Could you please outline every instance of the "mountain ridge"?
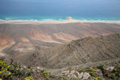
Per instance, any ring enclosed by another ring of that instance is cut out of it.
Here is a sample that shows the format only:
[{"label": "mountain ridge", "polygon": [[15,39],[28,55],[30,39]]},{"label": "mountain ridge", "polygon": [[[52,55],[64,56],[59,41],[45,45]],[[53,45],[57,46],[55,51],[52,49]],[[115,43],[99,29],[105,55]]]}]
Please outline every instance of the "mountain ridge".
[{"label": "mountain ridge", "polygon": [[[120,56],[120,34],[113,34],[106,36],[102,36],[95,38],[88,37],[88,38],[81,39],[72,41],[72,42],[65,44],[54,46],[50,48],[44,48],[40,50],[37,51],[33,54],[26,55],[26,58],[27,58],[25,61],[22,57],[18,57],[14,60],[19,60],[25,64],[29,66],[39,66],[47,68],[56,69],[64,68],[65,67],[78,65],[83,64],[95,62],[106,61],[104,60],[109,60],[113,59],[114,60],[119,58]],[[27,57],[29,56],[29,58],[28,59]]]},{"label": "mountain ridge", "polygon": [[91,62],[95,62],[119,58],[120,49],[120,39],[119,35],[120,31],[120,25],[118,24],[98,23],[79,23],[59,24],[15,24],[8,23],[4,24],[0,24],[0,41],[3,43],[0,43],[0,56],[7,57],[9,62],[10,60],[8,59],[11,59],[24,65],[31,66],[40,66],[45,68],[54,69],[64,68],[64,67],[77,65],[79,64],[83,64]]}]

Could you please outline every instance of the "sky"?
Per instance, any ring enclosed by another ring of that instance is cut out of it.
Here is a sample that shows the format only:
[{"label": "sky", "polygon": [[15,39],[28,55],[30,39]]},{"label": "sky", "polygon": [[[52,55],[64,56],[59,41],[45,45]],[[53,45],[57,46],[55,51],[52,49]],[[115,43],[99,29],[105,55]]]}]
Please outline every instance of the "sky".
[{"label": "sky", "polygon": [[106,15],[104,14],[108,15],[107,14],[111,16],[113,15],[113,13],[112,15],[113,11],[116,16],[120,16],[120,0],[0,0],[0,14],[12,14],[10,15],[18,14],[22,15],[24,14],[28,15],[33,14],[48,15],[49,12],[49,15],[57,15],[57,14],[61,15],[65,14],[63,15],[83,15],[87,13],[91,14],[89,15],[96,15],[94,14],[102,15]]}]

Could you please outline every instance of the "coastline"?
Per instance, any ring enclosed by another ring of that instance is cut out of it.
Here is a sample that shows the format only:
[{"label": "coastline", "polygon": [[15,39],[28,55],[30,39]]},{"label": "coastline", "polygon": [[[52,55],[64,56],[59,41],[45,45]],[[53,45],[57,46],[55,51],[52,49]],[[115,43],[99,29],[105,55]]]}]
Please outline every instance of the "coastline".
[{"label": "coastline", "polygon": [[0,20],[0,24],[10,23],[15,24],[59,24],[72,23],[113,23],[120,24],[120,21],[92,21],[86,20],[82,20],[68,19],[70,20],[60,21],[55,20],[43,21],[31,21],[27,20],[29,21],[25,20]]}]

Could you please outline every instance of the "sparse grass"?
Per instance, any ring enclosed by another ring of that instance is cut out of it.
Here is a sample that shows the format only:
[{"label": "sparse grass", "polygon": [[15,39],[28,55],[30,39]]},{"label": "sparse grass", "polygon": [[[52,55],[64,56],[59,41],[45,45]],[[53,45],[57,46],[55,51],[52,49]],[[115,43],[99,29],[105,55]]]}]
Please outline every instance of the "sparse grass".
[{"label": "sparse grass", "polygon": [[55,78],[56,76],[52,74],[48,75],[52,78]]},{"label": "sparse grass", "polygon": [[64,76],[62,76],[61,75],[60,80],[68,80],[68,78]]},{"label": "sparse grass", "polygon": [[[3,60],[0,60],[0,80],[19,80],[17,79],[21,80],[50,80],[48,79],[52,80],[56,80],[54,79],[59,80],[68,80],[68,79],[67,77],[63,75],[64,76],[57,76],[45,71],[41,71],[37,74],[38,73],[33,74],[32,71],[33,70],[29,67],[25,69],[21,69],[23,68],[19,65],[13,64],[14,63],[10,64],[6,64]],[[103,77],[101,77],[96,73],[97,71],[96,67],[94,68],[88,68],[82,69],[78,72],[86,72],[90,73],[92,80],[103,80],[108,79],[106,80],[110,79],[115,80],[119,80],[120,78],[120,64],[114,66],[114,69],[112,71],[108,71],[104,68],[105,66],[101,64],[101,65],[97,67],[100,71],[101,69],[101,71],[103,75]],[[72,80],[81,80],[78,78],[72,78]],[[37,79],[36,78],[34,75],[36,74],[40,76],[42,77],[37,77]]]},{"label": "sparse grass", "polygon": [[24,80],[34,80],[31,76],[27,76],[29,77],[24,78]]},{"label": "sparse grass", "polygon": [[81,80],[78,78],[74,78],[71,80]]},{"label": "sparse grass", "polygon": [[100,77],[95,77],[91,80],[106,80],[104,78]]}]

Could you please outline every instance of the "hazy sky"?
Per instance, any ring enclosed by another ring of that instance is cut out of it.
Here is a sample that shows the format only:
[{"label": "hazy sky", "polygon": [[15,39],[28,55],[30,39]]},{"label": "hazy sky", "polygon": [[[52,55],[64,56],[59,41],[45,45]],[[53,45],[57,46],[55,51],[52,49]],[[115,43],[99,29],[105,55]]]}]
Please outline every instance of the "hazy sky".
[{"label": "hazy sky", "polygon": [[111,15],[111,12],[114,12],[116,16],[120,16],[120,0],[0,0],[0,14],[22,14],[20,15],[25,14],[42,14],[44,15],[49,13],[51,15],[55,15],[55,13],[64,14],[71,14],[69,15],[76,14],[76,15],[80,14],[83,15],[81,14],[90,13],[91,15],[95,15],[92,13],[99,13],[100,15],[105,14]]}]

